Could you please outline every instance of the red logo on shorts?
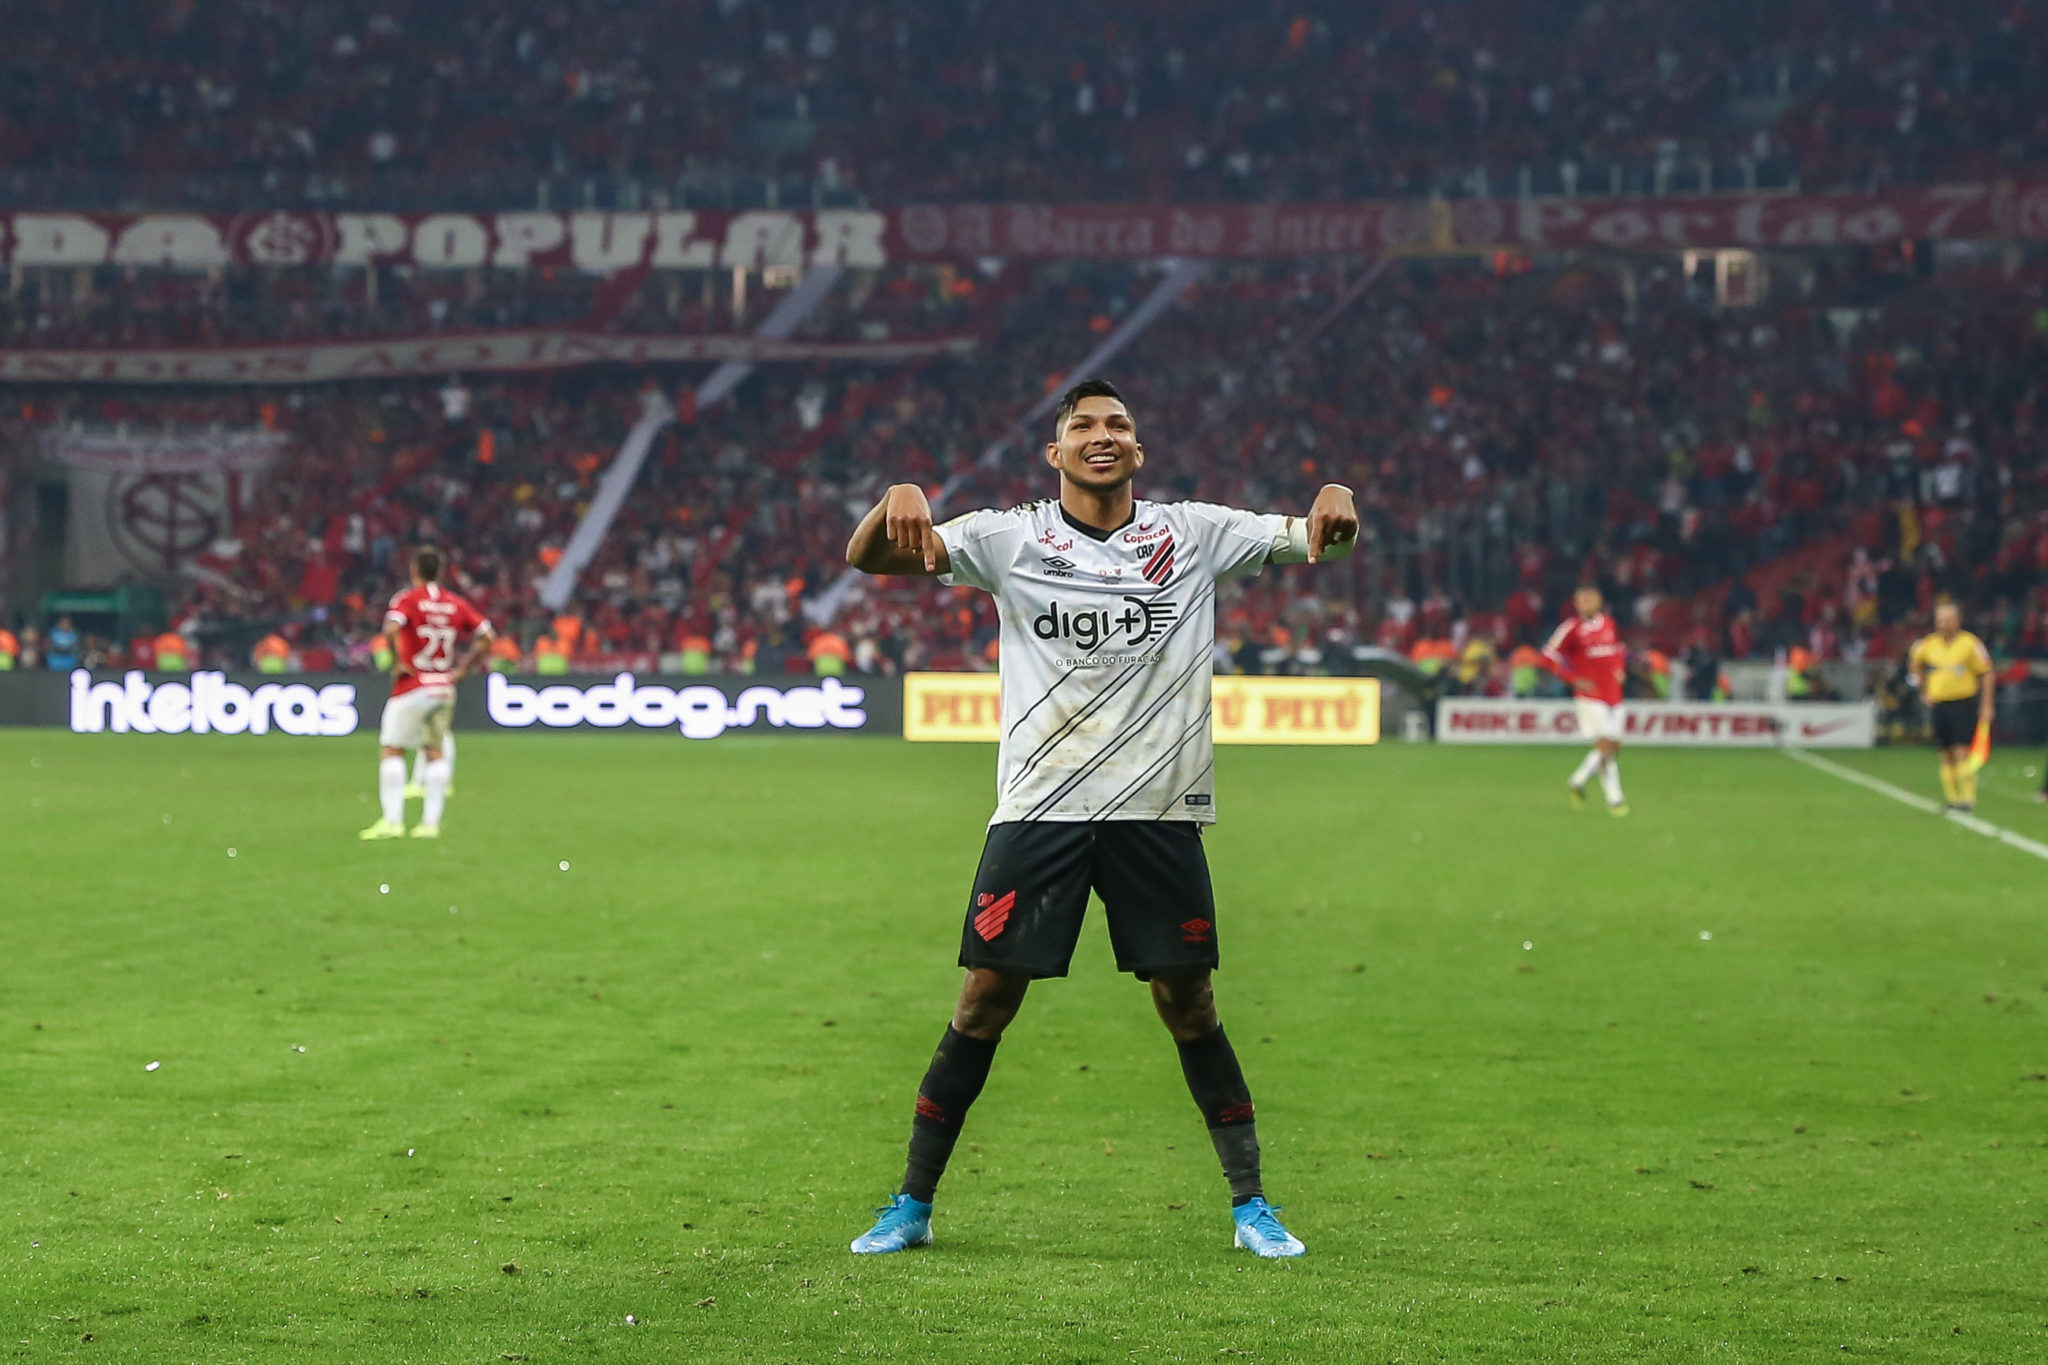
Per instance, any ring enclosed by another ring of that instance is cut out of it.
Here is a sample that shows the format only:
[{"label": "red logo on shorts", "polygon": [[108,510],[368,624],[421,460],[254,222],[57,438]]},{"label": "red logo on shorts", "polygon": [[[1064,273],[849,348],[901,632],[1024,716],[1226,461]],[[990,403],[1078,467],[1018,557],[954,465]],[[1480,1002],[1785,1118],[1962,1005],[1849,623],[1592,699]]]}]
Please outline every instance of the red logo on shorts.
[{"label": "red logo on shorts", "polygon": [[1183,930],[1183,942],[1200,943],[1209,941],[1210,931],[1213,926],[1209,920],[1198,917],[1182,923],[1179,927]]},{"label": "red logo on shorts", "polygon": [[982,893],[975,899],[980,912],[973,921],[973,926],[978,935],[986,941],[991,941],[1003,932],[1015,903],[1016,893],[1012,890],[998,897],[988,893]]}]

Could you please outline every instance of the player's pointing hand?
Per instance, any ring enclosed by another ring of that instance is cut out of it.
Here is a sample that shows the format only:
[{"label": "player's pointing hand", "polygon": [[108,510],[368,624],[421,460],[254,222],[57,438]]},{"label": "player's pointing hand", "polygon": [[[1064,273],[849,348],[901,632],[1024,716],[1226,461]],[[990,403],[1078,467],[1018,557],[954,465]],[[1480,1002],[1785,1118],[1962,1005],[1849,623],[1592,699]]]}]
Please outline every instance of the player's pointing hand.
[{"label": "player's pointing hand", "polygon": [[921,555],[927,572],[936,569],[938,540],[933,525],[929,503],[921,487],[913,483],[894,484],[888,491],[885,501],[885,529],[889,541],[901,550]]},{"label": "player's pointing hand", "polygon": [[1331,483],[1323,486],[1309,511],[1307,528],[1308,542],[1307,560],[1311,564],[1317,564],[1326,548],[1354,541],[1360,527],[1352,491],[1343,485]]}]

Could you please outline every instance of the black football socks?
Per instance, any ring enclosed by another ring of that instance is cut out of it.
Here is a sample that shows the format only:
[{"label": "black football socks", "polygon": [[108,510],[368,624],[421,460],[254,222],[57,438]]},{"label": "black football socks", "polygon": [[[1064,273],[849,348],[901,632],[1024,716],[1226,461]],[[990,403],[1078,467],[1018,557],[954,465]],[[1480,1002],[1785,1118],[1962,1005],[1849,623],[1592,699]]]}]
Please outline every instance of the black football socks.
[{"label": "black football socks", "polygon": [[1232,1193],[1233,1207],[1263,1196],[1259,1151],[1252,1100],[1234,1050],[1220,1025],[1212,1032],[1194,1040],[1177,1043],[1187,1085],[1203,1116]]},{"label": "black football socks", "polygon": [[998,1042],[966,1036],[949,1025],[920,1087],[915,1107],[902,1193],[927,1204],[933,1201],[937,1184],[945,1170],[968,1111],[985,1084]]},{"label": "black football socks", "polygon": [[[949,1026],[924,1077],[917,1097],[902,1192],[924,1203],[932,1202],[971,1105],[983,1089],[997,1046],[996,1041],[972,1038]],[[1203,1116],[1230,1188],[1234,1207],[1263,1194],[1253,1102],[1234,1051],[1221,1026],[1203,1037],[1178,1044],[1184,1075],[1192,1095]]]}]

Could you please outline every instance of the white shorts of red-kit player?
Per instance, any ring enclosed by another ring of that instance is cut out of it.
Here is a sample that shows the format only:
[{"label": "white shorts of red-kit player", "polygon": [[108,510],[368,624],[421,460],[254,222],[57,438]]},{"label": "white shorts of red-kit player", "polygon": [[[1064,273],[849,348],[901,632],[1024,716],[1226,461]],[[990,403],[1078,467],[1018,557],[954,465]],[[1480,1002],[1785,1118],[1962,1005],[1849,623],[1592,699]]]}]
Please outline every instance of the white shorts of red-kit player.
[{"label": "white shorts of red-kit player", "polygon": [[456,696],[452,688],[420,687],[392,697],[385,704],[380,722],[379,741],[383,747],[398,749],[439,748],[451,729]]},{"label": "white shorts of red-kit player", "polygon": [[1623,737],[1624,718],[1622,705],[1610,704],[1587,696],[1578,696],[1575,700],[1578,723],[1582,737],[1589,741],[1607,740],[1620,741]]}]

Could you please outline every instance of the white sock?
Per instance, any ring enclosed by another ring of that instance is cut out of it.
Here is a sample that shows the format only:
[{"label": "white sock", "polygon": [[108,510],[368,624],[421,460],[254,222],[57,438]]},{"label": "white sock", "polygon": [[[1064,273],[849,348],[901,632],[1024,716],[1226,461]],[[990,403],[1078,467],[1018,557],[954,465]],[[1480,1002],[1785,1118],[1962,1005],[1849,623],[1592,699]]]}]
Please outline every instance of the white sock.
[{"label": "white sock", "polygon": [[404,812],[404,790],[406,783],[406,765],[402,756],[386,756],[381,759],[379,767],[379,797],[383,821],[394,824],[402,824]]},{"label": "white sock", "polygon": [[424,778],[425,791],[422,823],[429,826],[439,826],[445,806],[448,786],[452,775],[452,765],[447,756],[426,763]]},{"label": "white sock", "polygon": [[1602,756],[1598,749],[1590,750],[1571,777],[1570,784],[1573,788],[1583,788],[1600,766],[1602,761]]},{"label": "white sock", "polygon": [[[425,786],[428,761],[425,749],[415,750],[411,774],[411,785]],[[442,740],[442,753],[449,766],[450,780],[452,784],[453,764],[455,756],[455,743],[454,738],[451,733]]]},{"label": "white sock", "polygon": [[1610,806],[1622,805],[1624,798],[1619,775],[1618,758],[1608,760],[1602,767],[1600,772],[1602,787],[1607,801]]}]

